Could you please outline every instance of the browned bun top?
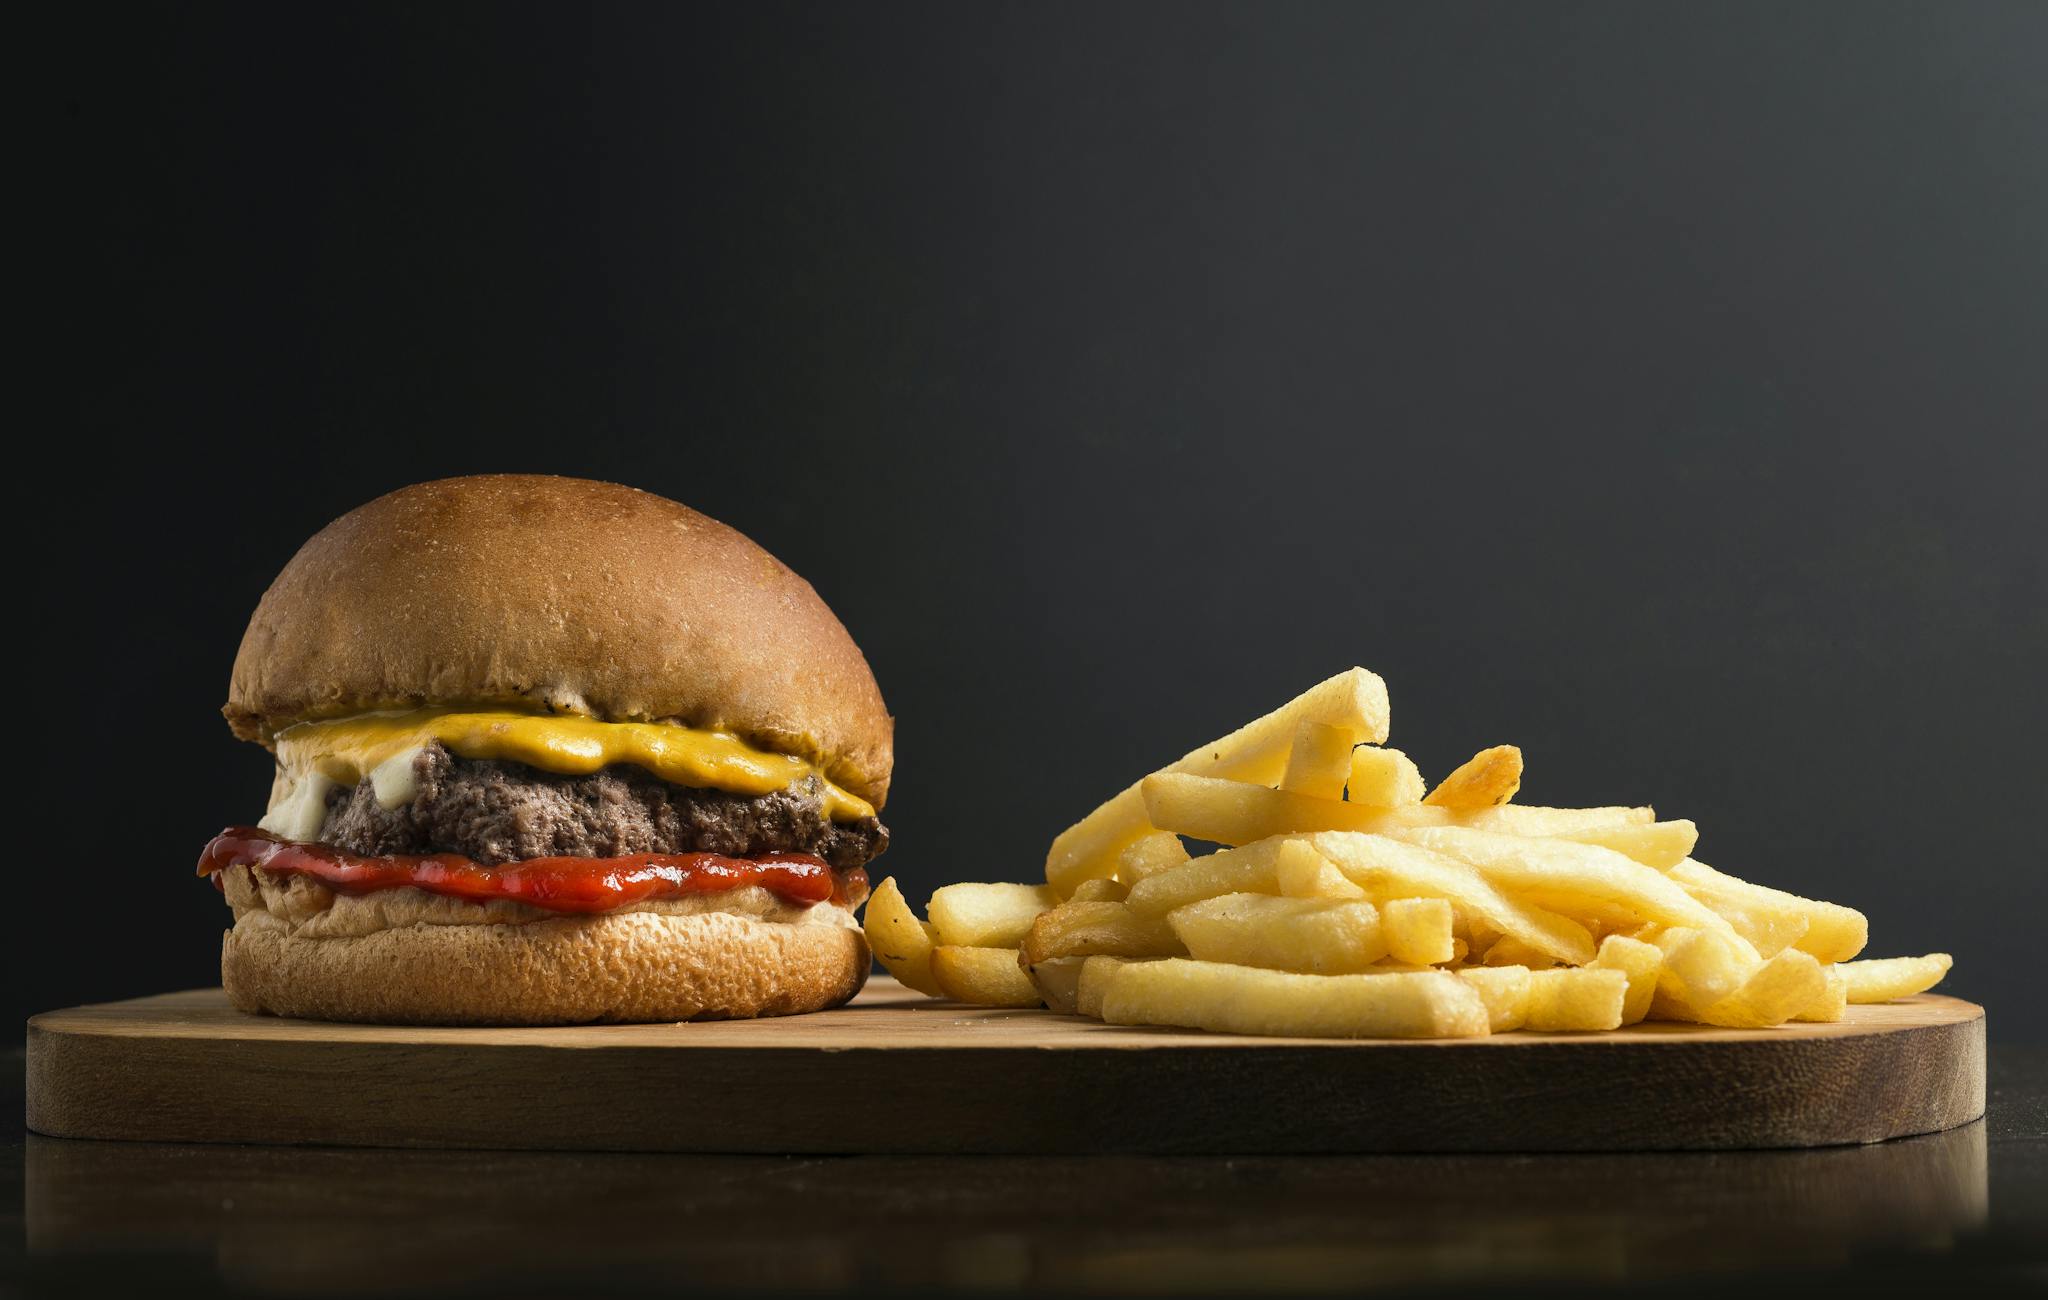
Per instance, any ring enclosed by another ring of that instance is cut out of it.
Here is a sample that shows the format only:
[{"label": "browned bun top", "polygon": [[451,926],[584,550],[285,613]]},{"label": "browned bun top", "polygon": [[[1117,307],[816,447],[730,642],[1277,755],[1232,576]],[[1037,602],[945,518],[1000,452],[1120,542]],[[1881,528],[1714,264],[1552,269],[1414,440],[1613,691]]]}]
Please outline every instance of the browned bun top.
[{"label": "browned bun top", "polygon": [[879,807],[885,802],[893,761],[893,724],[860,648],[808,583],[738,531],[663,497],[611,483],[538,475],[483,475],[417,484],[375,499],[326,526],[299,550],[262,597],[240,645],[223,711],[238,737],[261,740],[291,722],[376,709],[491,705],[538,708],[617,721],[664,721],[735,731],[759,746],[813,760],[835,781]]}]

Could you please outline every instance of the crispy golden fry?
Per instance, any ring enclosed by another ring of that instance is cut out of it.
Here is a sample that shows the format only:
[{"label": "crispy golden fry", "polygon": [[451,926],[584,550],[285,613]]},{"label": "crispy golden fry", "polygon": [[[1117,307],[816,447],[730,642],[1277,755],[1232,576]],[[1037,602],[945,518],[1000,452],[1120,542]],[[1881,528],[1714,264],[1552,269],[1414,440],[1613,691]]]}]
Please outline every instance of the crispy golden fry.
[{"label": "crispy golden fry", "polygon": [[1526,1019],[1528,996],[1532,972],[1528,967],[1510,965],[1495,967],[1465,967],[1455,973],[1479,991],[1487,1010],[1491,1033],[1501,1033],[1523,1028]]},{"label": "crispy golden fry", "polygon": [[1830,964],[1822,967],[1825,981],[1823,994],[1793,1017],[1794,1020],[1816,1022],[1838,1022],[1845,1018],[1848,1001],[1848,980],[1839,965]]},{"label": "crispy golden fry", "polygon": [[1336,974],[1364,971],[1389,953],[1377,910],[1368,902],[1276,897],[1238,892],[1190,904],[1170,912],[1166,920],[1193,959],[1307,973]]},{"label": "crispy golden fry", "polygon": [[1788,948],[1761,964],[1735,992],[1708,1007],[1701,1013],[1700,1022],[1728,1028],[1762,1028],[1780,1025],[1826,997],[1827,981],[1822,967],[1810,954]]},{"label": "crispy golden fry", "polygon": [[1185,950],[1164,920],[1139,914],[1122,902],[1068,902],[1039,916],[1022,942],[1023,960],[1030,965],[1060,957],[1107,955],[1137,958],[1184,955]]},{"label": "crispy golden fry", "polygon": [[1077,1008],[1078,986],[1086,958],[1071,957],[1055,959],[1024,968],[1026,976],[1037,990],[1048,1009],[1065,1014],[1076,1014]]},{"label": "crispy golden fry", "polygon": [[1186,863],[1190,856],[1179,836],[1167,831],[1149,831],[1132,842],[1119,856],[1116,877],[1129,887],[1150,876]]},{"label": "crispy golden fry", "polygon": [[1281,789],[1313,797],[1334,800],[1342,799],[1350,770],[1352,749],[1358,742],[1357,734],[1352,730],[1316,722],[1303,722],[1298,725],[1283,777],[1278,785]]},{"label": "crispy golden fry", "polygon": [[1927,991],[1942,980],[1954,964],[1952,957],[1944,952],[1918,957],[1861,960],[1841,963],[1838,967],[1846,982],[1846,1001],[1851,1004],[1881,1003]]},{"label": "crispy golden fry", "polygon": [[1347,796],[1350,802],[1367,806],[1398,807],[1422,802],[1426,784],[1414,763],[1403,751],[1372,746],[1360,746],[1351,752]]},{"label": "crispy golden fry", "polygon": [[1076,995],[1076,1009],[1079,1014],[1099,1020],[1103,1017],[1102,1006],[1103,998],[1116,971],[1127,964],[1127,959],[1104,955],[1094,955],[1083,959],[1081,975]]},{"label": "crispy golden fry", "polygon": [[1017,946],[1038,915],[1058,903],[1048,886],[1002,883],[960,883],[942,887],[932,894],[927,913],[943,945],[997,948]]},{"label": "crispy golden fry", "polygon": [[1244,1034],[1334,1037],[1388,1037],[1415,1038],[1479,1036],[1488,1033],[1489,1013],[1475,986],[1444,971],[1334,975],[1300,974],[1179,959],[1127,964],[1117,970],[1103,1000],[1104,1019],[1110,1023],[1168,1025]]},{"label": "crispy golden fry", "polygon": [[1607,827],[1561,833],[1556,837],[1605,848],[1620,853],[1652,869],[1667,871],[1687,858],[1697,843],[1698,832],[1694,822],[1683,819],[1645,824]]},{"label": "crispy golden fry", "polygon": [[1281,896],[1293,898],[1365,899],[1366,891],[1343,875],[1336,867],[1302,840],[1290,839],[1280,841],[1272,869],[1275,889]]},{"label": "crispy golden fry", "polygon": [[1479,918],[1502,934],[1516,937],[1547,958],[1578,966],[1591,962],[1596,951],[1591,934],[1579,923],[1507,896],[1470,863],[1381,835],[1327,833],[1309,837],[1309,844],[1338,867],[1347,877],[1377,897],[1444,897],[1470,917]]},{"label": "crispy golden fry", "polygon": [[1381,927],[1385,936],[1386,955],[1396,960],[1421,966],[1447,963],[1455,958],[1451,903],[1440,897],[1390,899],[1381,907]]},{"label": "crispy golden fry", "polygon": [[1677,927],[1656,933],[1650,940],[1663,953],[1656,991],[1649,1015],[1658,1019],[1698,1021],[1706,1010],[1738,991],[1762,963],[1745,952],[1726,934],[1687,927]]},{"label": "crispy golden fry", "polygon": [[1167,913],[1194,902],[1231,893],[1278,893],[1277,864],[1289,851],[1286,846],[1300,842],[1275,838],[1188,860],[1185,864],[1134,884],[1127,899],[1128,906],[1139,915],[1163,918]]},{"label": "crispy golden fry", "polygon": [[1471,811],[1507,803],[1520,788],[1523,765],[1521,752],[1517,746],[1505,745],[1482,750],[1454,771],[1424,797],[1423,803],[1456,811]]},{"label": "crispy golden fry", "polygon": [[864,911],[864,931],[870,948],[890,974],[905,986],[930,996],[942,996],[929,966],[937,934],[910,907],[892,876],[884,880],[871,894]]},{"label": "crispy golden fry", "polygon": [[1635,1024],[1646,1018],[1658,986],[1658,978],[1663,962],[1662,952],[1653,944],[1616,934],[1604,937],[1593,965],[1599,968],[1619,970],[1628,977],[1629,985],[1623,1009],[1622,1025]]},{"label": "crispy golden fry", "polygon": [[1519,966],[1531,969],[1545,969],[1557,963],[1553,955],[1510,935],[1503,935],[1494,941],[1485,952],[1482,963],[1488,967],[1512,967]]},{"label": "crispy golden fry", "polygon": [[1456,823],[1474,829],[1509,834],[1544,836],[1564,835],[1615,827],[1650,824],[1656,821],[1654,809],[1649,807],[1556,808],[1543,806],[1506,804],[1462,813]]},{"label": "crispy golden fry", "polygon": [[1160,774],[1144,779],[1141,791],[1153,825],[1198,839],[1229,845],[1243,845],[1271,837],[1334,830],[1372,832],[1388,828],[1449,822],[1447,811],[1415,805],[1398,808],[1374,808],[1228,780],[1181,774]]},{"label": "crispy golden fry", "polygon": [[1572,969],[1560,968],[1530,972],[1523,1028],[1533,1031],[1552,1032],[1603,1031],[1621,1027],[1630,981],[1621,970],[1588,967]]},{"label": "crispy golden fry", "polygon": [[[1266,785],[1281,779],[1297,725],[1305,720],[1348,729],[1364,741],[1379,743],[1386,738],[1388,723],[1387,694],[1383,680],[1360,667],[1322,682],[1280,708],[1215,741],[1193,750],[1163,771],[1229,778]],[[1122,850],[1149,828],[1141,785],[1134,783],[1056,838],[1048,854],[1047,880],[1063,896],[1070,895],[1083,879],[1114,874]]]},{"label": "crispy golden fry", "polygon": [[1128,888],[1117,880],[1108,878],[1095,878],[1084,882],[1076,890],[1071,901],[1084,902],[1122,902],[1128,897]]},{"label": "crispy golden fry", "polygon": [[[1725,917],[1765,955],[1772,955],[1783,946],[1793,946],[1824,963],[1846,962],[1861,952],[1868,940],[1868,919],[1855,909],[1802,897],[1732,877],[1689,858],[1671,869],[1667,875],[1700,901]],[[1781,944],[1776,941],[1788,933],[1794,936]]]},{"label": "crispy golden fry", "polygon": [[1388,835],[1473,864],[1493,884],[1527,902],[1587,923],[1612,928],[1650,923],[1697,928],[1724,933],[1754,957],[1754,952],[1727,921],[1663,874],[1610,850],[1560,839],[1514,836],[1455,827],[1395,829]]},{"label": "crispy golden fry", "polygon": [[930,969],[941,995],[959,1001],[994,1007],[1039,1007],[1043,1001],[1040,992],[1019,966],[1018,953],[1015,949],[950,945],[939,945],[932,950]]}]

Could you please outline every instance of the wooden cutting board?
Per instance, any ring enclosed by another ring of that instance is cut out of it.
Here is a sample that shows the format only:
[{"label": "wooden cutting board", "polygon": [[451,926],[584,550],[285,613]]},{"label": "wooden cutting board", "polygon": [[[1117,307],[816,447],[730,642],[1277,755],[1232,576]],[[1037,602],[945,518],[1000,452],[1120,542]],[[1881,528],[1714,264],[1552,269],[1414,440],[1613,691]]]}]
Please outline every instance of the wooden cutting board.
[{"label": "wooden cutting board", "polygon": [[183,1142],[786,1153],[1263,1153],[1709,1149],[1857,1144],[1945,1129],[1979,1118],[1985,1107],[1985,1021],[1982,1007],[1940,995],[1851,1010],[1845,1022],[1740,1032],[1652,1022],[1604,1035],[1526,1034],[1436,1042],[1327,1042],[1118,1027],[1041,1011],[993,1010],[929,1000],[878,977],[848,1009],[760,1021],[526,1029],[447,1029],[315,1023],[242,1015],[214,988],[50,1012],[28,1021],[28,1127],[53,1136]]}]

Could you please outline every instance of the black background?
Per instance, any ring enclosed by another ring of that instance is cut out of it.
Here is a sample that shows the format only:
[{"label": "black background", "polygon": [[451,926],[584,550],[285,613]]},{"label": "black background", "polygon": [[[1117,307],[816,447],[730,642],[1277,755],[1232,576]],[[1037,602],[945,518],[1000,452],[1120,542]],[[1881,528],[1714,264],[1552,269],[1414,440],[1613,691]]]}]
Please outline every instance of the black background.
[{"label": "black background", "polygon": [[18,1011],[213,982],[225,910],[190,865],[215,828],[261,814],[268,763],[215,713],[248,610],[304,537],[368,496],[429,476],[517,468],[614,478],[673,496],[742,528],[812,580],[865,647],[900,726],[888,857],[916,900],[945,879],[1036,878],[1050,836],[1124,783],[1354,662],[1388,678],[1398,743],[1435,776],[1482,744],[1523,745],[1527,802],[1646,801],[1702,824],[1705,861],[1868,911],[1875,954],[1953,951],[1952,991],[1990,1003],[1996,1037],[2038,1037],[2047,599],[2039,502],[2048,474],[2048,5],[741,6],[736,8],[86,9],[23,57],[41,65],[51,174],[14,198],[53,227],[29,260],[58,281],[37,327],[66,414],[16,471],[19,570],[35,614],[18,622],[32,795],[13,860]]}]

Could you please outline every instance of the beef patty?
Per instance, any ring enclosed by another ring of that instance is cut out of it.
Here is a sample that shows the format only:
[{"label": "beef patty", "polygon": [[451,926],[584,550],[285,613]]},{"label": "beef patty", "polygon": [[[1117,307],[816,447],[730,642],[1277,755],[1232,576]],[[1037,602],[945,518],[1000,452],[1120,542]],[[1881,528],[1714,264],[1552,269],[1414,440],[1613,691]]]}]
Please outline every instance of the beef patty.
[{"label": "beef patty", "polygon": [[423,749],[413,764],[419,790],[413,802],[389,810],[380,806],[369,781],[331,791],[320,841],[365,856],[454,852],[488,865],[546,856],[610,857],[641,853],[713,852],[730,856],[755,856],[777,851],[813,854],[840,869],[862,866],[885,849],[889,834],[876,817],[836,823],[826,813],[821,782],[814,776],[779,792],[754,796],[668,784],[640,768],[620,764],[583,777],[558,775],[515,762],[459,759],[438,742]]}]

